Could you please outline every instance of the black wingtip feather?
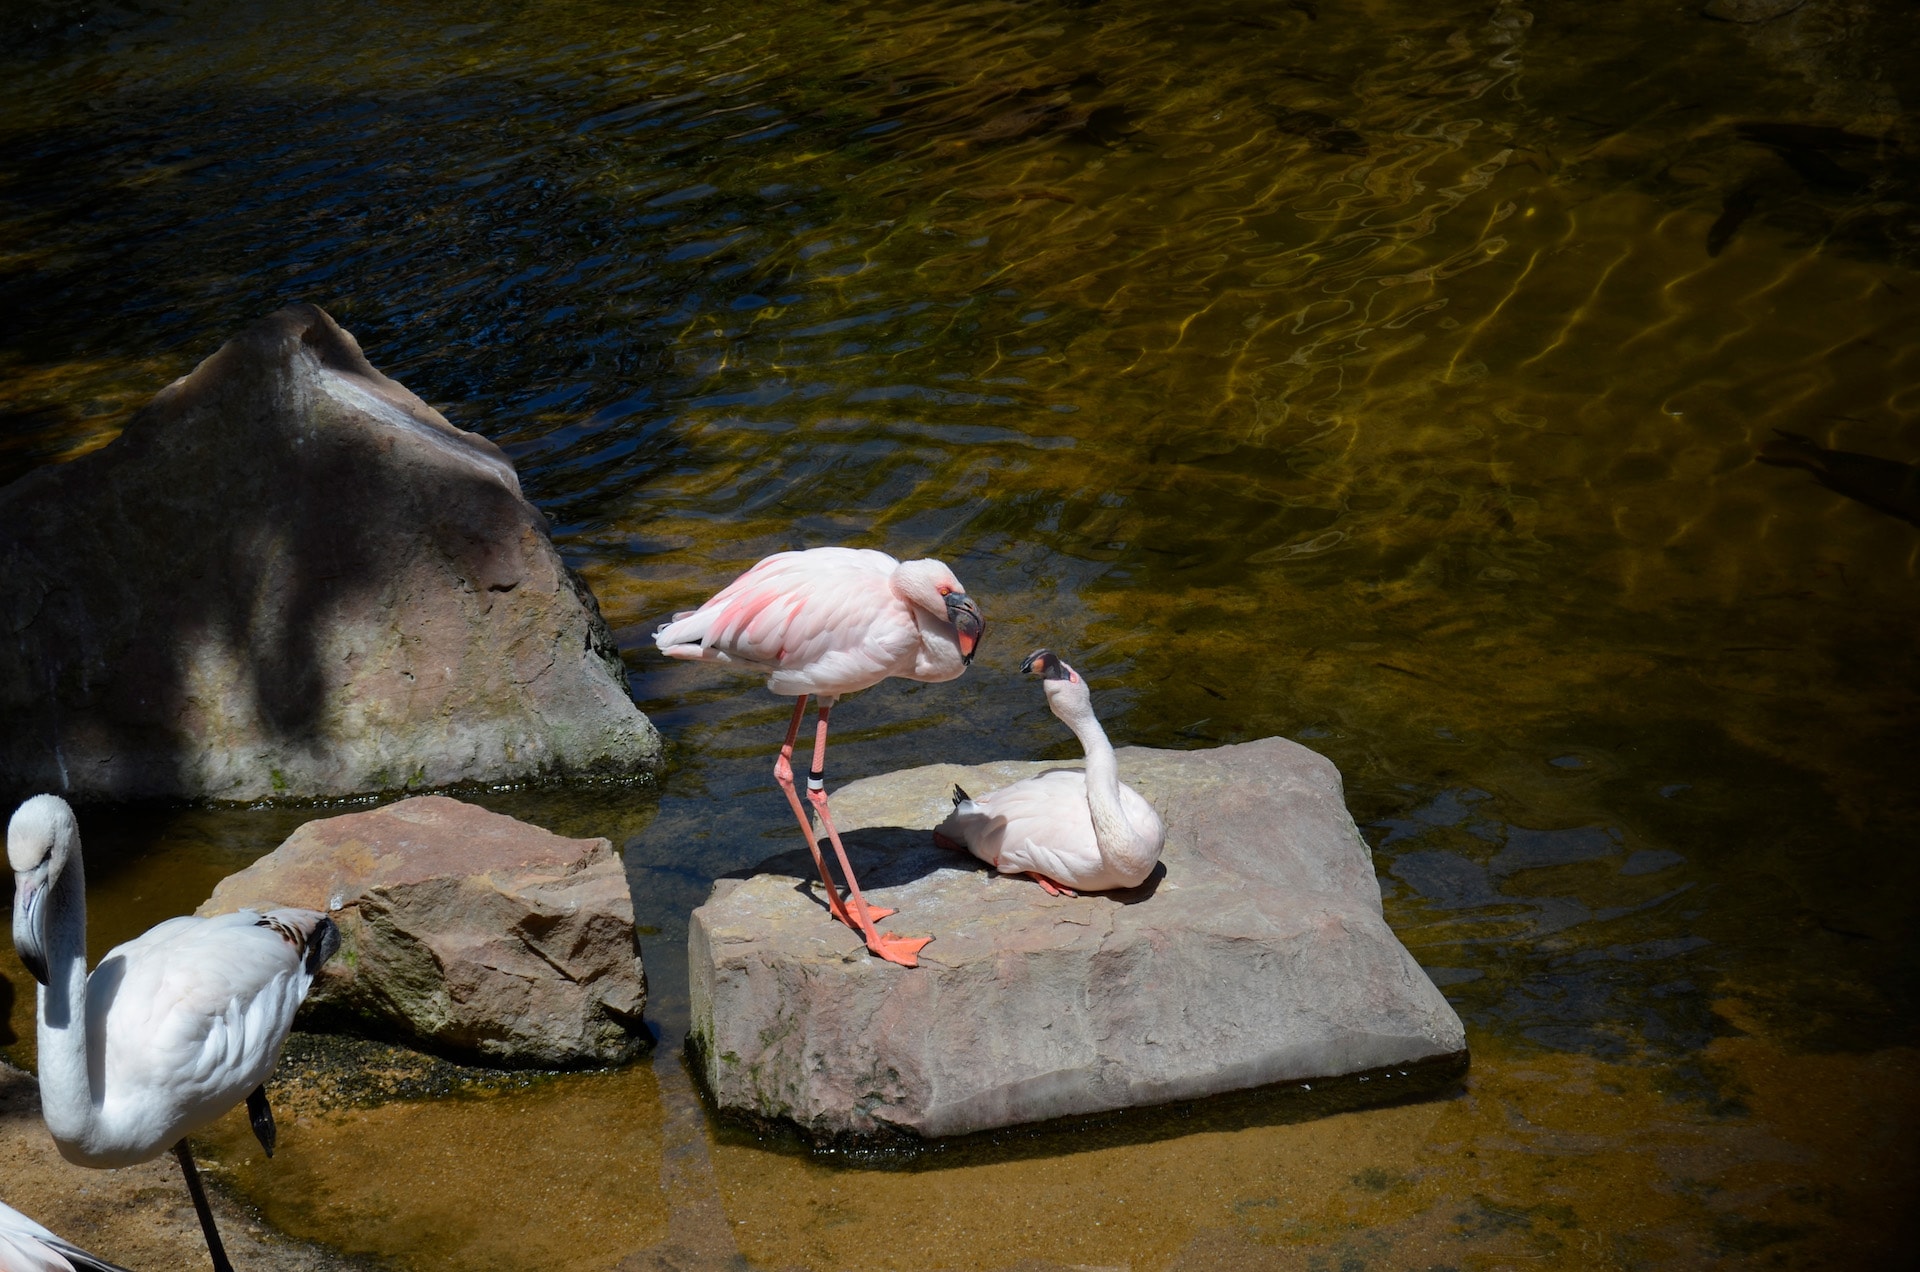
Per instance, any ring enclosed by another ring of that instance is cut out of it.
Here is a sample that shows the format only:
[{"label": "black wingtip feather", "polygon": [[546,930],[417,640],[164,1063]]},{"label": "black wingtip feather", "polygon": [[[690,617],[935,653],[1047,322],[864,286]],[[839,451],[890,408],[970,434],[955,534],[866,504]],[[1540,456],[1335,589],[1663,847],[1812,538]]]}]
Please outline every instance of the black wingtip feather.
[{"label": "black wingtip feather", "polygon": [[70,1263],[76,1272],[130,1272],[121,1265],[110,1262],[59,1239],[55,1239],[50,1245]]},{"label": "black wingtip feather", "polygon": [[263,1086],[259,1086],[245,1099],[251,1126],[269,1159],[273,1157],[277,1136],[277,1127]]},{"label": "black wingtip feather", "polygon": [[956,783],[953,788],[953,797],[956,808],[960,803],[971,802],[970,796]]},{"label": "black wingtip feather", "polygon": [[316,927],[310,940],[305,967],[309,975],[317,975],[318,970],[338,951],[341,939],[338,927],[330,917],[323,917]]}]

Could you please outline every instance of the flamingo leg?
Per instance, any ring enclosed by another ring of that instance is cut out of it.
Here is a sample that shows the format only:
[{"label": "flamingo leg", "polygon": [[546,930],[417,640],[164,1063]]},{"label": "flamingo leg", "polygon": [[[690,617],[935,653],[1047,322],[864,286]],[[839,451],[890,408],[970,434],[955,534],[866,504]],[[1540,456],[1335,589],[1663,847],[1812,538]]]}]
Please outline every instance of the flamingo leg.
[{"label": "flamingo leg", "polygon": [[877,931],[874,921],[892,914],[894,910],[869,907],[865,901],[841,840],[832,822],[825,787],[825,758],[831,707],[831,699],[824,699],[818,711],[818,722],[808,782],[808,798],[827,833],[847,883],[850,896],[850,910],[871,951],[884,959],[909,967],[917,966],[917,953],[932,938],[905,938]]},{"label": "flamingo leg", "polygon": [[1061,885],[1041,874],[1033,871],[1026,871],[1026,875],[1041,885],[1048,894],[1056,896],[1074,897],[1078,895],[1074,890]]},{"label": "flamingo leg", "polygon": [[227,1257],[186,1139],[182,1137],[174,1146],[174,1153],[181,1167],[201,1224],[215,1272],[234,1272]]},{"label": "flamingo leg", "polygon": [[791,766],[793,749],[809,698],[800,694],[774,769],[776,780],[781,787],[799,824],[827,891],[829,909],[834,918],[857,930],[859,926],[846,910],[818,844],[811,821],[797,794]]}]

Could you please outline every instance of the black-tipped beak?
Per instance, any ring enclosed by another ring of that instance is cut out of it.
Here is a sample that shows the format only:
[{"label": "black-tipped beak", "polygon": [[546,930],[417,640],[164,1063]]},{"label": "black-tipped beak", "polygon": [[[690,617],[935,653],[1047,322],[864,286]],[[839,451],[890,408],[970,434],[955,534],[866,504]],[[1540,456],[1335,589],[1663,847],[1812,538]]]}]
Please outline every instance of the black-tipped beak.
[{"label": "black-tipped beak", "polygon": [[1074,676],[1073,670],[1066,663],[1050,650],[1043,648],[1032,652],[1022,664],[1022,672],[1028,674],[1036,674],[1047,680],[1071,680]]},{"label": "black-tipped beak", "polygon": [[13,922],[13,936],[16,953],[22,963],[38,983],[48,985],[49,977],[45,946],[43,891],[16,874]]},{"label": "black-tipped beak", "polygon": [[948,620],[956,627],[956,642],[965,664],[970,664],[984,633],[984,620],[974,602],[963,593],[956,592],[945,595]]}]

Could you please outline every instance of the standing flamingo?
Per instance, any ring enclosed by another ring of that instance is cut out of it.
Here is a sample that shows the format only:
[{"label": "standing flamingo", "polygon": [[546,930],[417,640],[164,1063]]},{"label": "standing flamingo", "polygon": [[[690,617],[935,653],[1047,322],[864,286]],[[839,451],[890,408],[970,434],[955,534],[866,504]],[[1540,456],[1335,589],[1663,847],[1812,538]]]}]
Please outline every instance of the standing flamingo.
[{"label": "standing flamingo", "polygon": [[0,1201],[0,1272],[129,1272],[125,1268],[102,1259],[63,1240],[43,1226]]},{"label": "standing flamingo", "polygon": [[85,883],[77,821],[61,798],[42,794],[23,802],[9,822],[6,851],[15,875],[13,930],[16,953],[37,982],[38,1066],[44,1119],[63,1158],[86,1167],[120,1167],[150,1160],[171,1145],[192,1195],[216,1272],[231,1272],[185,1138],[245,1098],[253,1129],[270,1157],[277,1137],[264,1087],[315,973],[339,945],[338,929],[326,915],[308,910],[241,911],[209,918],[178,916],[111,950],[89,977],[85,968]]},{"label": "standing flamingo", "polygon": [[1075,889],[1092,891],[1139,886],[1152,871],[1165,844],[1162,819],[1143,796],[1118,780],[1116,755],[1093,710],[1088,686],[1068,664],[1044,648],[1023,662],[1022,672],[1041,675],[1050,710],[1080,739],[1086,755],[1085,771],[1051,770],[973,799],[956,785],[954,810],[935,832],[936,841],[949,848],[964,847],[1005,874],[1028,874],[1051,894],[1072,896]]},{"label": "standing flamingo", "polygon": [[[898,561],[881,551],[829,547],[775,554],[759,562],[696,610],[681,612],[654,633],[657,646],[669,657],[725,663],[766,677],[771,692],[798,699],[774,769],[826,886],[831,914],[862,934],[870,951],[909,968],[930,938],[904,938],[877,930],[876,921],[895,912],[866,904],[828,810],[825,761],[830,712],[839,697],[894,677],[937,683],[958,678],[970,663],[985,629],[983,617],[948,567],[937,560]],[[796,791],[790,761],[809,695],[818,695],[818,721],[808,781],[808,801],[819,815],[845,876],[850,900],[843,903]]]}]

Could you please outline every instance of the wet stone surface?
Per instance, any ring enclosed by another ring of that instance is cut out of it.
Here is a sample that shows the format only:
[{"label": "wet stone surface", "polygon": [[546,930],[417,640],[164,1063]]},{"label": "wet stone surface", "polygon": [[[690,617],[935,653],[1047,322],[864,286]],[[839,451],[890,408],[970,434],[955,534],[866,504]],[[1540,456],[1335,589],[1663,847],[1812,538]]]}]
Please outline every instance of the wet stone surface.
[{"label": "wet stone surface", "polygon": [[746,878],[722,879],[692,921],[689,946],[694,1026],[703,1079],[723,1109],[793,1123],[815,1137],[911,1134],[936,1137],[1464,1054],[1461,1022],[1385,923],[1369,855],[1343,805],[1338,771],[1321,756],[1281,738],[1204,751],[1121,750],[1121,777],[1157,806],[1170,832],[1160,868],[1138,889],[1062,898],[932,843],[928,832],[945,814],[953,783],[984,792],[1059,764],[1005,762],[979,766],[935,765],[853,783],[835,797],[836,818],[871,900],[899,911],[882,925],[903,935],[933,935],[913,970],[871,958],[853,933],[828,919],[803,850],[770,860]]}]

